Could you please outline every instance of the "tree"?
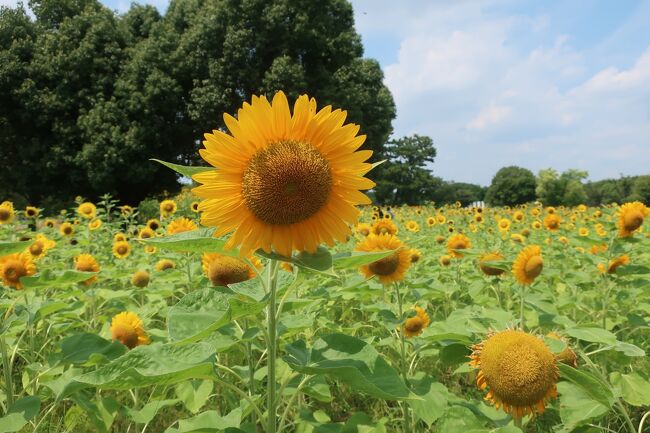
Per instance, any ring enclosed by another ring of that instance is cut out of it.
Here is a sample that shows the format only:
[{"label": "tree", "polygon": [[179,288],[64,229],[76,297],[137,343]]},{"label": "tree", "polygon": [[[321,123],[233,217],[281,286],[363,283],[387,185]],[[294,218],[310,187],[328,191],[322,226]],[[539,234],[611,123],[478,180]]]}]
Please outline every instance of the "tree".
[{"label": "tree", "polygon": [[461,205],[466,206],[472,203],[484,200],[487,188],[479,185],[467,183],[448,181],[442,181],[440,185],[435,190],[434,195],[430,198],[438,204],[450,204],[459,201]]},{"label": "tree", "polygon": [[546,205],[556,206],[559,205],[573,206],[586,203],[588,199],[584,186],[582,182],[588,175],[587,171],[572,169],[567,170],[560,175],[556,170],[550,168],[541,170],[538,173],[536,193],[539,200]]},{"label": "tree", "polygon": [[508,166],[500,169],[493,178],[490,186],[487,191],[485,199],[490,205],[495,206],[514,205],[526,203],[535,200],[536,179],[532,172],[527,169],[515,166]]},{"label": "tree", "polygon": [[416,135],[388,141],[384,147],[383,156],[388,160],[372,171],[371,176],[376,181],[375,194],[378,203],[393,205],[406,204],[412,205],[419,204],[431,199],[435,190],[442,182],[439,178],[435,178],[425,165],[433,163],[436,153],[432,139],[426,136]]},{"label": "tree", "polygon": [[231,2],[212,0],[172,0],[163,17],[151,6],[135,6],[119,17],[95,0],[30,0],[36,18],[33,22],[22,8],[0,10],[0,161],[7,166],[29,166],[30,170],[5,170],[0,173],[0,188],[18,192],[34,203],[49,197],[69,198],[79,194],[92,198],[109,191],[127,202],[136,202],[147,195],[179,187],[175,173],[147,160],[152,157],[179,163],[198,163],[198,150],[204,132],[225,128],[222,113],[233,113],[255,94],[271,95],[283,89],[291,99],[304,92],[316,98],[320,107],[328,104],[348,110],[348,122],[358,123],[367,138],[364,148],[376,151],[376,160],[382,156],[382,147],[390,135],[395,106],[377,61],[362,58],[362,43],[354,28],[352,7],[347,0],[286,0]]},{"label": "tree", "polygon": [[650,175],[643,176],[638,176],[634,181],[632,188],[632,192],[626,201],[640,201],[647,205],[650,205]]}]

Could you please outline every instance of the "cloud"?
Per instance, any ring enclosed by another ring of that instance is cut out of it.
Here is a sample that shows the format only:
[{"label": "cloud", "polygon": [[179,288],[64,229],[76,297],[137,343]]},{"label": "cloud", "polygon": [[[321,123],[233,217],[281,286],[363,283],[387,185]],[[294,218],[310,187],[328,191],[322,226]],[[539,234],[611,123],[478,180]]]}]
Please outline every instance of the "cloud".
[{"label": "cloud", "polygon": [[491,105],[480,112],[478,116],[470,121],[467,127],[470,129],[482,130],[491,125],[499,123],[509,118],[512,111],[510,107],[506,106],[499,106]]}]

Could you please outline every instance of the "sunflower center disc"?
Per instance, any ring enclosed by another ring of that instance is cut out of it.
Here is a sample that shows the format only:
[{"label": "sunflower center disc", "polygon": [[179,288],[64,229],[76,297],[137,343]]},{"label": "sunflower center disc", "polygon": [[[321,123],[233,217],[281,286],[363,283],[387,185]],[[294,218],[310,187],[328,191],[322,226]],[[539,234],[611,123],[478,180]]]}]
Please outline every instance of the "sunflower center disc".
[{"label": "sunflower center disc", "polygon": [[396,253],[389,256],[381,259],[374,262],[369,265],[369,269],[376,275],[385,276],[390,275],[396,271],[399,266],[399,259]]},{"label": "sunflower center disc", "polygon": [[327,201],[332,187],[332,176],[328,162],[320,152],[310,144],[291,140],[284,140],[270,144],[252,157],[243,175],[242,192],[246,205],[253,214],[266,223],[277,225],[286,225],[301,222],[317,213]]},{"label": "sunflower center disc", "polygon": [[633,212],[629,214],[624,216],[624,226],[627,231],[634,231],[642,225],[643,221],[643,217],[642,213],[637,211],[638,212]]},{"label": "sunflower center disc", "polygon": [[536,255],[530,258],[526,263],[524,271],[528,278],[535,278],[542,272],[543,268],[543,261],[541,257]]},{"label": "sunflower center disc", "polygon": [[0,221],[8,221],[10,217],[11,213],[7,210],[3,208],[0,208]]},{"label": "sunflower center disc", "polygon": [[26,274],[24,267],[20,263],[16,262],[8,262],[4,267],[4,276],[6,280],[12,283],[18,283],[20,278]]},{"label": "sunflower center disc", "polygon": [[230,284],[234,284],[245,281],[249,279],[249,269],[246,264],[236,259],[225,256],[213,261],[208,268],[208,276],[211,282],[215,286],[226,286]]},{"label": "sunflower center disc", "polygon": [[423,326],[422,320],[419,316],[415,316],[408,319],[407,320],[404,326],[405,330],[410,333],[417,333],[422,330]]},{"label": "sunflower center disc", "polygon": [[36,242],[30,246],[29,250],[32,255],[35,256],[40,256],[40,255],[43,251],[43,246],[41,242],[39,241]]}]

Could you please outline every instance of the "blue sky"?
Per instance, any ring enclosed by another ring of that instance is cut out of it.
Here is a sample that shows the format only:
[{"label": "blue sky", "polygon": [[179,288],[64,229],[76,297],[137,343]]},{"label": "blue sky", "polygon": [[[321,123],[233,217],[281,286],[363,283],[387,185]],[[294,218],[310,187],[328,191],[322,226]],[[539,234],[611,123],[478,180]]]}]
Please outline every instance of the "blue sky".
[{"label": "blue sky", "polygon": [[[394,122],[395,137],[416,133],[432,136],[439,154],[432,168],[435,174],[451,180],[488,184],[496,171],[505,165],[519,165],[535,171],[549,166],[561,170],[576,168],[588,170],[592,180],[626,175],[650,174],[650,0],[577,0],[573,1],[455,0],[353,0],[357,29],[363,39],[366,57],[377,58],[384,71],[386,84],[392,92],[397,106],[397,118]],[[129,8],[130,0],[103,0],[106,5],[121,12]],[[148,0],[142,2],[156,5],[163,12],[168,0]],[[0,0],[0,4],[14,4],[16,0]]]}]

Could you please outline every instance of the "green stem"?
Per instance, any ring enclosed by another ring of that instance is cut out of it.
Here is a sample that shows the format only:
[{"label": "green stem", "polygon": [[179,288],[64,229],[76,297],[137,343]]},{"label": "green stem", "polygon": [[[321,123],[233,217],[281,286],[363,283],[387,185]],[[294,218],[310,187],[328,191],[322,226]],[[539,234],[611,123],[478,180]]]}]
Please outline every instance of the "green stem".
[{"label": "green stem", "polygon": [[6,395],[7,405],[9,407],[13,404],[14,400],[14,394],[12,378],[12,366],[8,356],[6,343],[4,337],[0,337],[0,351],[2,355],[3,368],[5,383],[5,391]]},{"label": "green stem", "polygon": [[523,422],[522,418],[514,418],[514,422],[515,426],[522,430],[523,432]]},{"label": "green stem", "polygon": [[[403,325],[402,324],[398,330],[400,342],[400,354],[401,358],[400,362],[401,372],[405,383],[408,387],[408,363],[406,357],[406,347],[403,329]],[[402,407],[404,418],[404,433],[411,433],[411,428],[410,413],[408,404],[402,401]],[[403,307],[401,294],[399,288],[399,283],[394,283],[398,307],[398,317],[401,324],[403,320]]]},{"label": "green stem", "polygon": [[519,324],[522,331],[525,331],[525,319],[524,315],[525,295],[525,286],[521,285],[520,292],[520,307]]},{"label": "green stem", "polygon": [[268,274],[267,287],[269,291],[269,296],[267,316],[268,349],[267,370],[267,410],[268,414],[267,425],[267,433],[276,433],[277,425],[277,407],[276,382],[276,359],[277,341],[276,304],[277,276],[278,262],[275,260],[270,260]]},{"label": "green stem", "polygon": [[634,433],[636,432],[636,428],[631,419],[627,410],[624,405],[619,398],[616,403],[618,407],[620,412],[623,416],[630,430],[630,433]]},{"label": "green stem", "polygon": [[[246,349],[248,361],[249,377],[249,395],[252,397],[255,393],[255,380],[254,376],[255,370],[255,364],[253,358],[252,344],[249,340],[246,344]],[[253,425],[257,425],[257,415],[255,412],[251,412],[251,422]],[[248,329],[248,320],[245,323],[246,328]]]}]

